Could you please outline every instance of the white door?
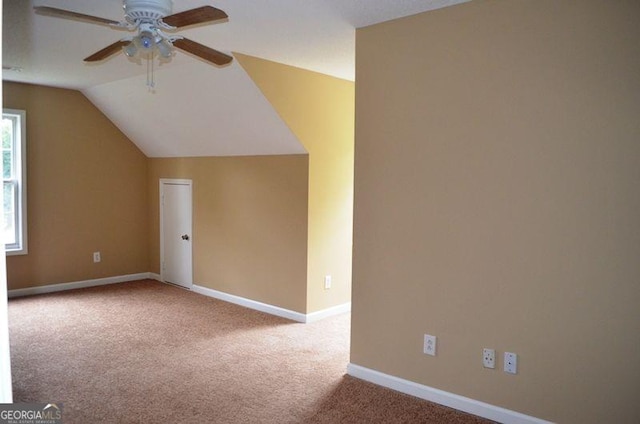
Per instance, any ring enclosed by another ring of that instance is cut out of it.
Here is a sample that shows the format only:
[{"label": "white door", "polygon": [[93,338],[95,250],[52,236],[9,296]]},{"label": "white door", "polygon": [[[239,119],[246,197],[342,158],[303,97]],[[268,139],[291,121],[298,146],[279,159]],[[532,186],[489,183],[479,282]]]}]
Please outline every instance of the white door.
[{"label": "white door", "polygon": [[192,288],[192,185],[191,180],[172,180],[160,179],[160,207],[161,261],[161,280],[188,288]]}]

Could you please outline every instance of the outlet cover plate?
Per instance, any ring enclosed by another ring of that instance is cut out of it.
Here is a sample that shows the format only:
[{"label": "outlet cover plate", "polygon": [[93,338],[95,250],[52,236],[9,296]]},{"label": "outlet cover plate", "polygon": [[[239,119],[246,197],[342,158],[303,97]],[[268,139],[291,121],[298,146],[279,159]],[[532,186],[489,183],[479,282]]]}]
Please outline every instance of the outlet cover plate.
[{"label": "outlet cover plate", "polygon": [[486,368],[495,369],[495,349],[485,348],[483,350],[483,366]]},{"label": "outlet cover plate", "polygon": [[332,285],[332,276],[330,275],[326,275],[324,279],[324,289],[330,289]]},{"label": "outlet cover plate", "polygon": [[509,352],[505,352],[504,357],[504,370],[506,373],[513,374],[517,374],[517,354],[515,353]]},{"label": "outlet cover plate", "polygon": [[428,355],[435,356],[436,356],[436,346],[437,340],[436,336],[425,334],[424,337],[424,341],[423,352]]}]

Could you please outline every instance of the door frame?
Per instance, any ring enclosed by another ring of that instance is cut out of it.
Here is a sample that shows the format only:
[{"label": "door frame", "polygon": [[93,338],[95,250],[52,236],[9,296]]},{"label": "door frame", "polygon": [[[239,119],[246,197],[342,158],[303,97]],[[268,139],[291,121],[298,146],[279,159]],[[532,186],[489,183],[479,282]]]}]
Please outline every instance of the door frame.
[{"label": "door frame", "polygon": [[192,249],[191,250],[191,259],[190,264],[192,277],[188,287],[180,286],[189,289],[193,287],[193,181],[190,179],[179,179],[159,178],[159,203],[160,217],[159,221],[160,243],[160,279],[162,282],[166,282],[164,277],[165,273],[164,268],[164,252],[165,248],[164,237],[164,185],[184,185],[189,186],[191,197],[190,213],[191,217],[191,227],[189,231]]}]

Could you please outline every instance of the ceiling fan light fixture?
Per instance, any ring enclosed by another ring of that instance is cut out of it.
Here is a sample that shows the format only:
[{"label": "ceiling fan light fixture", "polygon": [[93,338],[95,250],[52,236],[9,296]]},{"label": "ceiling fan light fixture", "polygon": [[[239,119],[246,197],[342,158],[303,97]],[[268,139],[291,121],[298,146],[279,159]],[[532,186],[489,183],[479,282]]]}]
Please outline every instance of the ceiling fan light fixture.
[{"label": "ceiling fan light fixture", "polygon": [[124,52],[127,57],[135,57],[138,51],[138,48],[135,42],[136,41],[131,41],[131,42],[122,48]]},{"label": "ceiling fan light fixture", "polygon": [[161,57],[165,58],[169,58],[172,57],[172,45],[169,41],[165,39],[162,39],[156,43],[156,46]]},{"label": "ceiling fan light fixture", "polygon": [[156,44],[154,34],[150,31],[141,31],[139,35],[134,39],[138,41],[137,42],[139,48],[146,52],[151,52],[155,48]]}]

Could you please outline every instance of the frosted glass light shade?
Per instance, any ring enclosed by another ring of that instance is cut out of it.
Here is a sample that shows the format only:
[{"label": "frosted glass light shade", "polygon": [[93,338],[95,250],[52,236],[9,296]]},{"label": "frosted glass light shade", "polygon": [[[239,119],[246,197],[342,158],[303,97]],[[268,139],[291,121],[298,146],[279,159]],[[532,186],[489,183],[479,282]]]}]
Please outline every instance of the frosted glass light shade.
[{"label": "frosted glass light shade", "polygon": [[130,57],[134,57],[137,53],[138,51],[138,47],[137,47],[135,42],[133,41],[123,47],[123,50],[126,56]]},{"label": "frosted glass light shade", "polygon": [[166,40],[160,40],[156,45],[158,49],[158,51],[161,57],[166,58],[170,58],[172,54],[172,45]]}]

